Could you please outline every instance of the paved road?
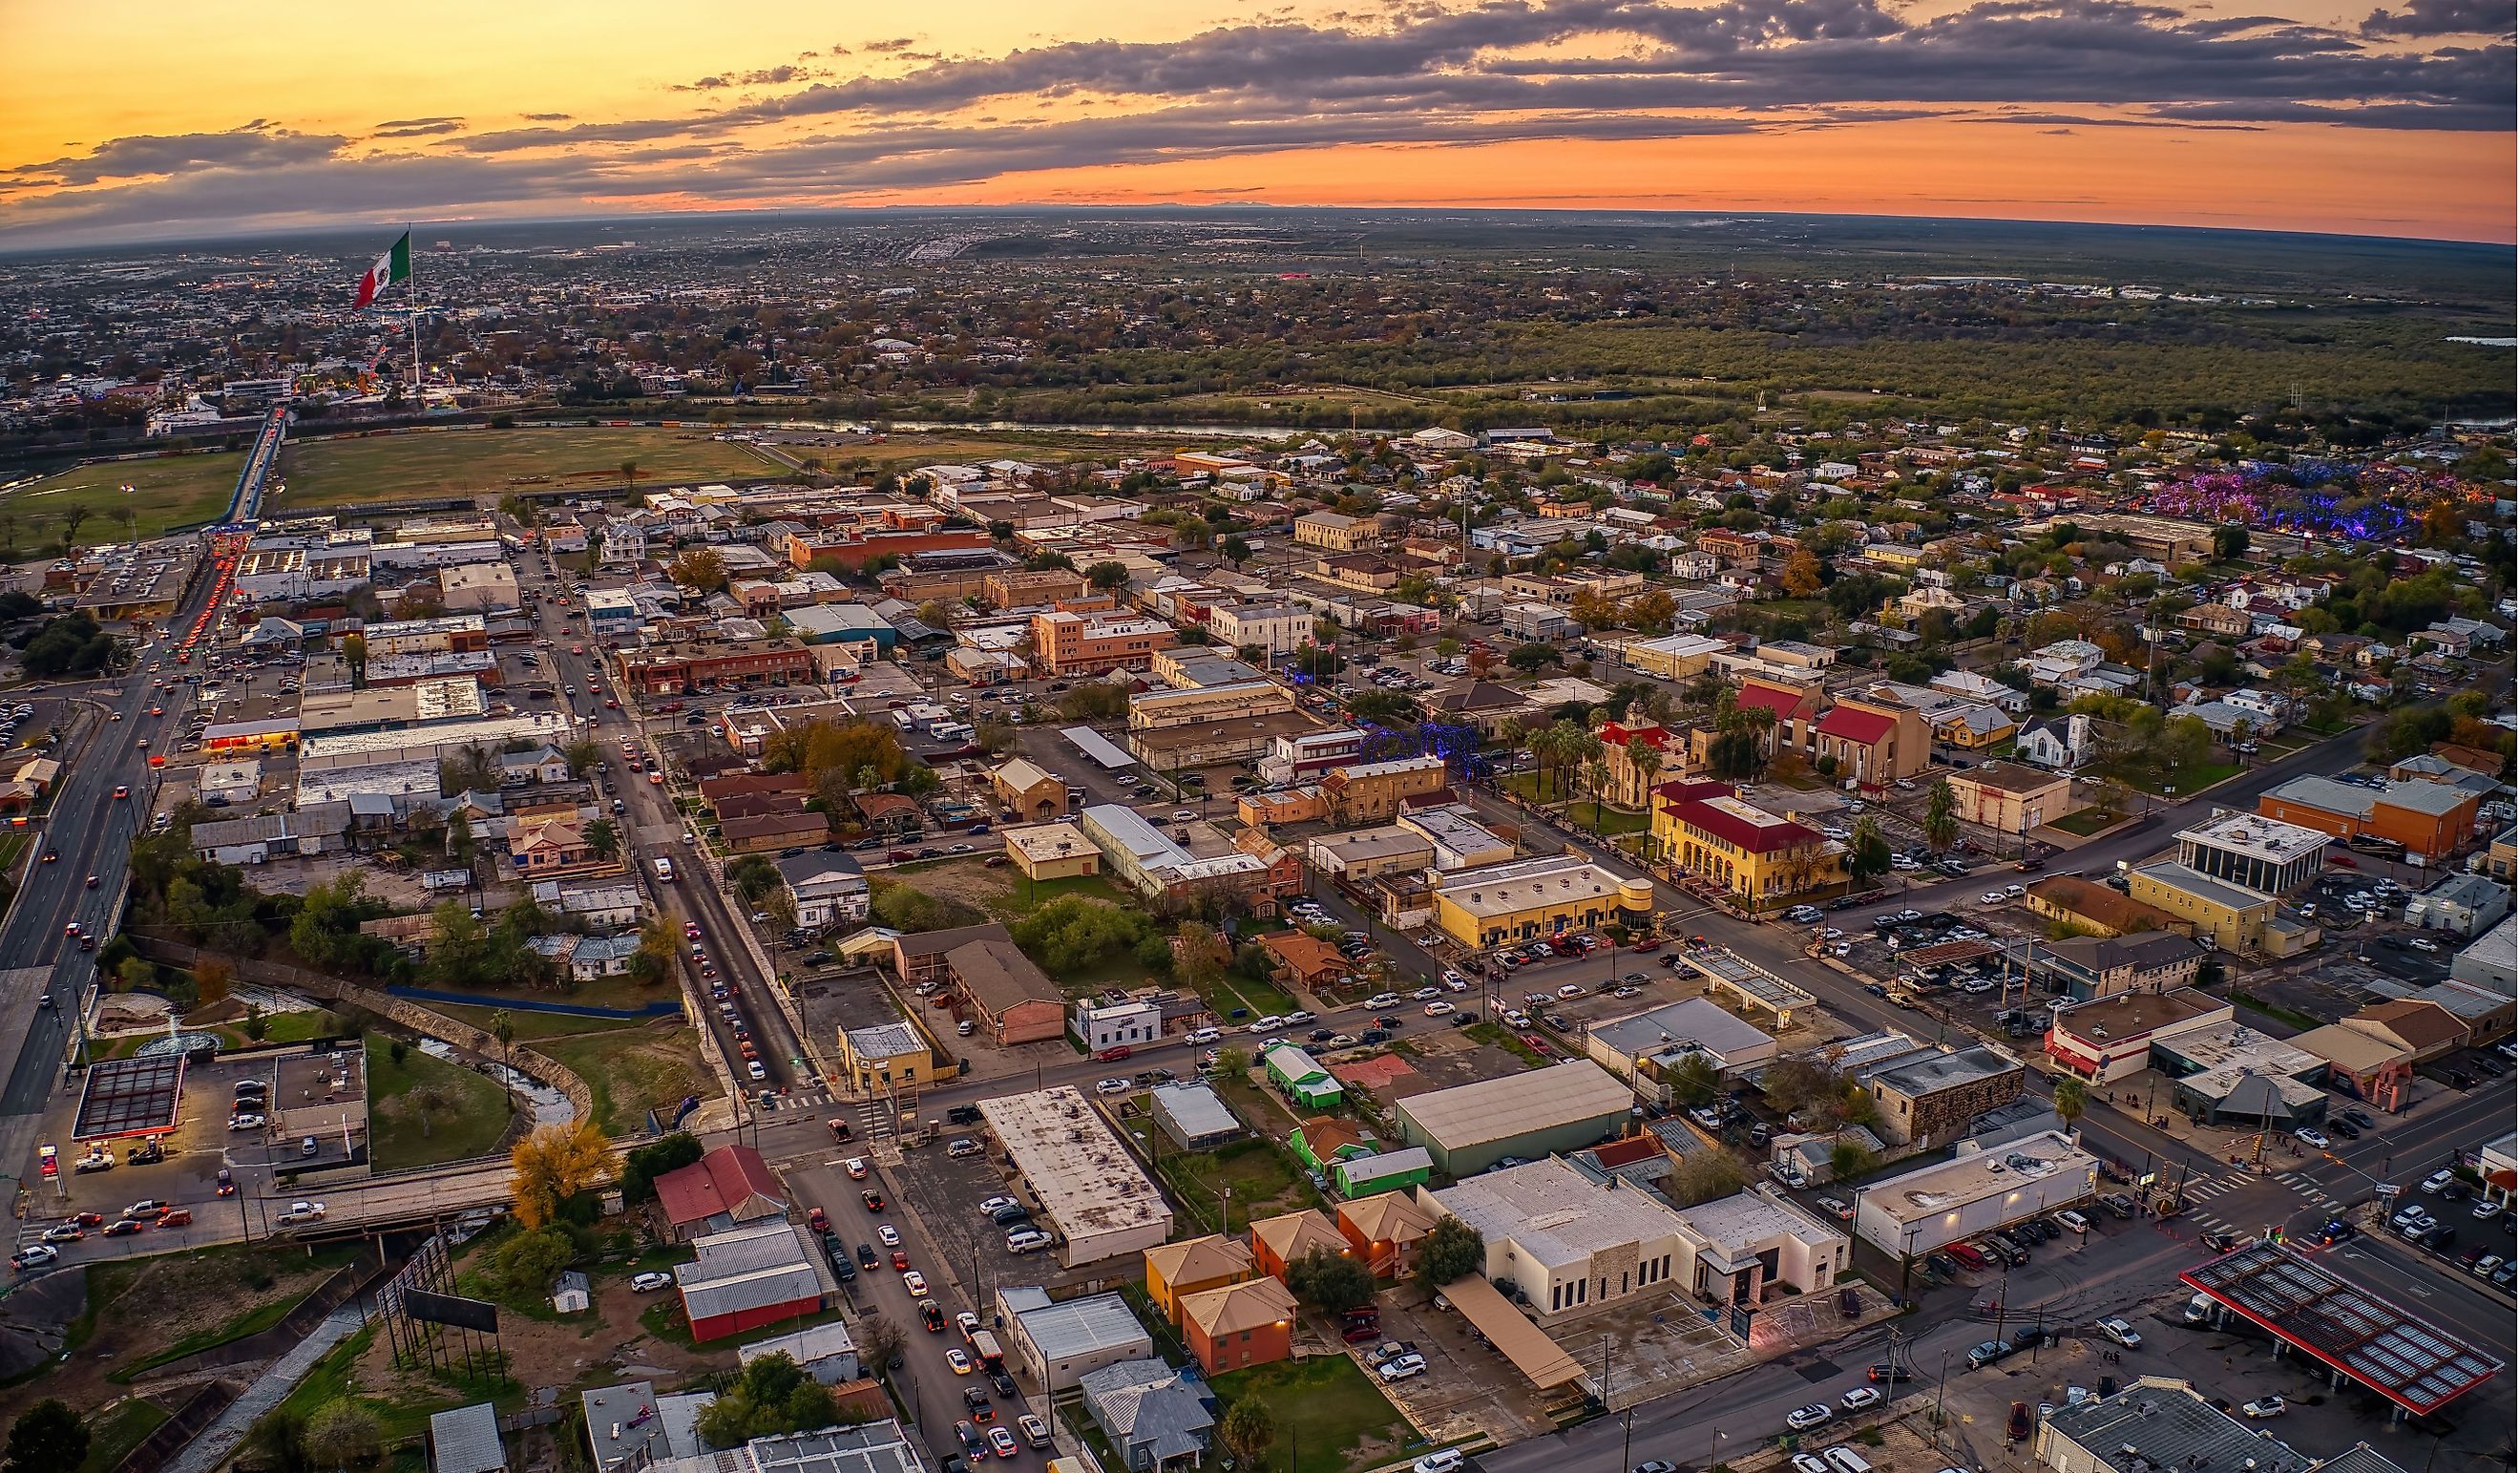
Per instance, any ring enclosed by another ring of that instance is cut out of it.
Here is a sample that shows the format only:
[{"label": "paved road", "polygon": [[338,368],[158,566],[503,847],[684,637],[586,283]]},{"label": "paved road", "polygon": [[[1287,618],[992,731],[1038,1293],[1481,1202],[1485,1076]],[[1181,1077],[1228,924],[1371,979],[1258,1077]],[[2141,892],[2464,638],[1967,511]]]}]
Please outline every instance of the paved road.
[{"label": "paved road", "polygon": [[[969,1387],[987,1388],[987,1378],[977,1371],[959,1375],[946,1363],[945,1351],[968,1346],[951,1321],[958,1312],[970,1311],[990,1324],[993,1308],[974,1303],[968,1277],[949,1270],[923,1223],[916,1222],[896,1193],[896,1183],[879,1172],[865,1183],[850,1181],[837,1163],[849,1152],[846,1147],[809,1165],[789,1168],[784,1175],[804,1207],[822,1206],[830,1216],[835,1237],[843,1246],[875,1245],[881,1268],[862,1273],[843,1288],[857,1317],[879,1312],[903,1333],[902,1369],[891,1373],[938,1465],[946,1454],[962,1452],[954,1424],[971,1414],[963,1401]],[[927,1331],[902,1274],[890,1267],[891,1250],[878,1242],[878,1227],[886,1224],[902,1234],[911,1269],[922,1274],[948,1324],[942,1332]],[[996,1418],[1012,1432],[1014,1419],[1032,1407],[1021,1398],[991,1397],[990,1405]],[[887,1205],[881,1212],[868,1210],[860,1194],[870,1186],[878,1191]],[[924,1212],[954,1210],[945,1204],[923,1204]]]}]

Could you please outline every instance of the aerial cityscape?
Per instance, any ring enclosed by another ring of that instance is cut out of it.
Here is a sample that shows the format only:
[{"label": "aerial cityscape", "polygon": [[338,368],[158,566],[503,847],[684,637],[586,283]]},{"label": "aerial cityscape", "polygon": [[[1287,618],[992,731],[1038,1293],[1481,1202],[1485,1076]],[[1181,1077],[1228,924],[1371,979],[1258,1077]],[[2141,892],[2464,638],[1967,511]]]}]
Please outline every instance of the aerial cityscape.
[{"label": "aerial cityscape", "polygon": [[463,66],[475,16],[400,43],[287,34],[138,37],[109,77],[92,17],[23,15],[34,84],[0,140],[0,1166],[15,1206],[0,1344],[4,1473],[2505,1473],[2515,1463],[2519,968],[2511,19],[2419,1],[2365,17],[1557,3],[1232,17],[953,13],[833,43],[830,17],[525,16],[517,40],[586,28],[586,77]]}]

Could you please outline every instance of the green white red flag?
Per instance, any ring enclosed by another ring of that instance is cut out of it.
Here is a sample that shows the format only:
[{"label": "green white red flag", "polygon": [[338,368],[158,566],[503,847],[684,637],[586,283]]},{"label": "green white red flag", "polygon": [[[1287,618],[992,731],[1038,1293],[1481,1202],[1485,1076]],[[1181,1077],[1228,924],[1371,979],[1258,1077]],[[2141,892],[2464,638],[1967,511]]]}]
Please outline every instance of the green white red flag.
[{"label": "green white red flag", "polygon": [[410,236],[407,231],[387,251],[380,255],[359,281],[353,310],[368,307],[388,285],[408,279],[411,273]]}]

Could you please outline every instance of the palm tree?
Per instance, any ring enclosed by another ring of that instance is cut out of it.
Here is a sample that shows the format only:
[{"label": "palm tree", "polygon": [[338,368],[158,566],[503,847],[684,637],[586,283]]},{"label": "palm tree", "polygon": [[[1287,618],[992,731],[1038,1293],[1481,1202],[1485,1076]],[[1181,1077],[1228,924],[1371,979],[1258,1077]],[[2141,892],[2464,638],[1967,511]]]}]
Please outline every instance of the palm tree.
[{"label": "palm tree", "polygon": [[2060,1077],[2055,1080],[2053,1088],[2053,1106],[2058,1116],[2070,1130],[2088,1111],[2088,1089],[2079,1078]]},{"label": "palm tree", "polygon": [[500,1041],[503,1061],[508,1058],[517,1031],[514,1020],[509,1010],[503,1008],[496,1011],[491,1020],[490,1032]]},{"label": "palm tree", "polygon": [[1602,823],[1602,800],[1608,784],[1609,771],[1605,744],[1595,738],[1592,744],[1592,752],[1585,761],[1584,772],[1595,809],[1595,825],[1597,837],[1600,834]]}]

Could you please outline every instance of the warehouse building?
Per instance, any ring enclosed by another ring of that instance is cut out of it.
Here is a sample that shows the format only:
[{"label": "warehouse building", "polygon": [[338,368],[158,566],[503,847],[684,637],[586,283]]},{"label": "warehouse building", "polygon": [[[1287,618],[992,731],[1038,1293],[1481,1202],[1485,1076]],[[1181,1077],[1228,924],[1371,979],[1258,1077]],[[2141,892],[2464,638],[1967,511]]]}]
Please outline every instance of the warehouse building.
[{"label": "warehouse building", "polygon": [[1055,1301],[1039,1286],[1007,1286],[998,1291],[998,1316],[1012,1328],[1013,1357],[1019,1369],[1048,1396],[1075,1389],[1085,1374],[1104,1366],[1153,1356],[1151,1336],[1117,1291]]},{"label": "warehouse building", "polygon": [[707,1342],[820,1312],[836,1286],[827,1281],[820,1258],[803,1240],[803,1229],[781,1220],[770,1220],[693,1239],[697,1258],[673,1269],[694,1340]]},{"label": "warehouse building", "polygon": [[1405,1143],[1426,1147],[1438,1172],[1458,1178],[1483,1171],[1508,1155],[1534,1159],[1594,1144],[1623,1130],[1635,1099],[1628,1085],[1587,1058],[1404,1097],[1396,1107]]},{"label": "warehouse building", "polygon": [[991,1133],[1058,1236],[1061,1265],[1070,1268],[1139,1253],[1169,1238],[1173,1213],[1161,1193],[1081,1093],[1067,1085],[979,1101],[979,1107]]},{"label": "warehouse building", "polygon": [[1668,1075],[1691,1055],[1703,1057],[1718,1073],[1727,1074],[1762,1067],[1777,1058],[1776,1039],[1706,999],[1689,999],[1668,1005],[1589,1026],[1585,1032],[1585,1052],[1594,1062],[1630,1082],[1640,1095],[1667,1105],[1672,1101]]},{"label": "warehouse building", "polygon": [[1856,1192],[1855,1232],[1894,1259],[1926,1253],[1972,1235],[2071,1205],[2092,1195],[2098,1183],[2098,1161],[2061,1132],[2048,1132],[1991,1150],[1973,1151],[1868,1185]]}]

